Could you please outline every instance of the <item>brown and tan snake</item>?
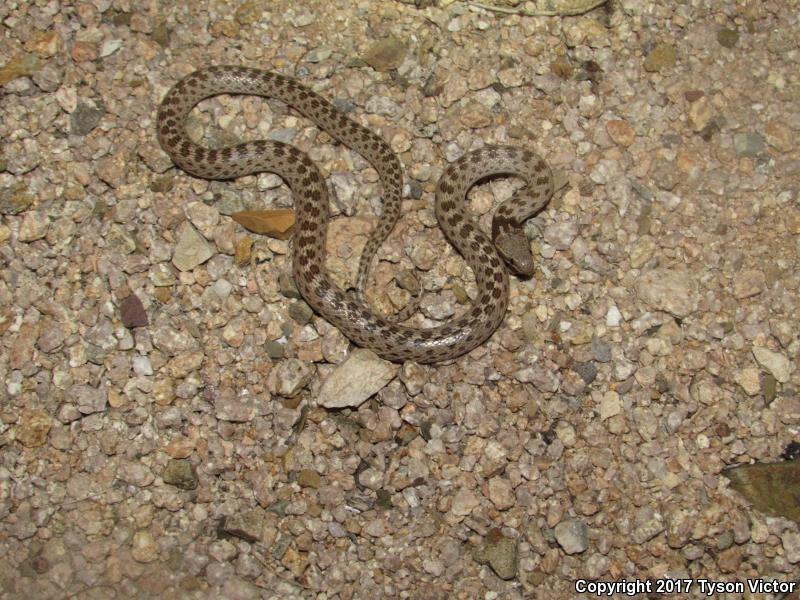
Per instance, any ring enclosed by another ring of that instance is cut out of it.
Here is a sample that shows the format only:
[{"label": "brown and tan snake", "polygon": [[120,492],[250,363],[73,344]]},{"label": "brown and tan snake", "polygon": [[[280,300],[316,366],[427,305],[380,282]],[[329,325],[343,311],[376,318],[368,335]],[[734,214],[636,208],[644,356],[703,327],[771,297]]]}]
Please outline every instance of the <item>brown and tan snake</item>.
[{"label": "brown and tan snake", "polygon": [[[533,261],[522,223],[545,206],[553,192],[552,174],[545,162],[529,150],[510,147],[487,147],[466,154],[445,169],[437,185],[435,210],[440,226],[475,274],[478,293],[470,309],[437,327],[423,329],[409,327],[375,313],[359,294],[345,292],[331,281],[325,267],[325,243],[329,213],[327,183],[306,153],[278,141],[252,141],[220,149],[208,149],[195,144],[185,133],[184,122],[193,107],[205,98],[221,94],[249,94],[279,99],[306,116],[331,136],[363,155],[379,173],[383,191],[383,213],[362,253],[356,290],[361,292],[379,246],[391,232],[400,215],[403,178],[398,159],[380,137],[345,116],[324,98],[287,76],[252,68],[233,66],[217,66],[196,71],[180,80],[164,97],[157,115],[158,138],[162,147],[177,165],[191,174],[205,179],[228,179],[260,172],[271,172],[281,176],[293,192],[296,212],[296,232],[294,238],[293,275],[298,289],[312,308],[342,331],[354,344],[371,349],[388,360],[432,363],[455,358],[475,348],[491,336],[503,320],[508,305],[509,281],[503,258],[515,273],[525,276],[533,275]],[[492,241],[478,226],[467,209],[466,193],[479,179],[502,174],[519,176],[527,183],[515,196],[498,206],[493,218]]]}]

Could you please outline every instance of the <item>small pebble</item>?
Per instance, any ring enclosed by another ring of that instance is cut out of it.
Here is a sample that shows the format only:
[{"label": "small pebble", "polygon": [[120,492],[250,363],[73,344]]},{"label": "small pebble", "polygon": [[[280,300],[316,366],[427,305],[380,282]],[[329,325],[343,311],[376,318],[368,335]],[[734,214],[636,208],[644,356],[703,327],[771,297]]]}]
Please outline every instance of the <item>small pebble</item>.
[{"label": "small pebble", "polygon": [[91,106],[82,102],[79,102],[76,109],[71,113],[71,134],[79,136],[86,136],[98,126],[106,112],[100,107]]},{"label": "small pebble", "polygon": [[761,134],[749,132],[739,133],[734,135],[734,147],[737,155],[741,157],[752,157],[756,156],[764,150],[765,144],[765,140]]},{"label": "small pebble", "polygon": [[144,308],[140,299],[135,294],[131,294],[124,299],[120,305],[120,314],[123,325],[128,328],[147,326],[149,322]]},{"label": "small pebble", "polygon": [[725,27],[721,27],[717,32],[717,40],[720,45],[726,48],[733,48],[737,43],[739,39],[739,34],[736,30]]},{"label": "small pebble", "polygon": [[198,482],[198,478],[194,468],[188,460],[184,459],[174,459],[169,461],[161,475],[163,482],[185,490],[192,490],[197,488]]},{"label": "small pebble", "polygon": [[573,554],[580,553],[586,550],[588,546],[588,528],[584,522],[577,520],[570,520],[559,523],[554,530],[556,540],[558,543],[567,554]]},{"label": "small pebble", "polygon": [[677,54],[674,47],[665,43],[660,43],[653,48],[647,56],[644,62],[644,70],[650,72],[659,72],[671,68],[676,64]]},{"label": "small pebble", "polygon": [[378,71],[387,71],[398,68],[402,62],[406,52],[405,44],[399,39],[393,37],[389,37],[372,45],[368,50],[364,56],[364,61]]}]

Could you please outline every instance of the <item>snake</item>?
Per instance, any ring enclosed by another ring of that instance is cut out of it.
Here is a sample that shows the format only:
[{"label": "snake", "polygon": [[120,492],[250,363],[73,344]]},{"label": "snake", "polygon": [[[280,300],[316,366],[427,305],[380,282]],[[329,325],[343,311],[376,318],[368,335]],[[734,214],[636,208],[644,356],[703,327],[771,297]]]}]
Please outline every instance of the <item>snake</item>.
[{"label": "snake", "polygon": [[[428,364],[455,359],[485,342],[503,322],[509,303],[509,270],[523,278],[534,275],[534,258],[522,223],[545,207],[554,191],[550,166],[531,149],[509,146],[485,146],[467,153],[445,166],[435,188],[435,214],[441,229],[474,274],[477,292],[469,308],[434,327],[413,327],[373,310],[360,291],[366,282],[374,258],[401,215],[403,176],[400,162],[388,144],[375,133],[355,122],[325,98],[291,77],[274,72],[242,66],[211,66],[192,72],[181,79],[166,93],[158,109],[156,122],[158,142],[176,165],[192,176],[213,180],[226,180],[262,172],[276,173],[291,189],[296,216],[292,245],[292,274],[296,287],[311,308],[341,331],[355,345],[369,349],[388,361]],[[201,100],[222,94],[259,96],[281,101],[307,118],[340,143],[361,154],[378,173],[382,191],[382,210],[361,254],[355,291],[342,289],[332,281],[325,266],[327,225],[329,220],[329,196],[325,178],[308,155],[292,145],[273,140],[249,141],[221,148],[204,147],[189,138],[185,126],[189,113]],[[497,207],[492,217],[491,237],[483,231],[467,207],[467,191],[478,182],[501,174],[522,178],[524,186]]]}]

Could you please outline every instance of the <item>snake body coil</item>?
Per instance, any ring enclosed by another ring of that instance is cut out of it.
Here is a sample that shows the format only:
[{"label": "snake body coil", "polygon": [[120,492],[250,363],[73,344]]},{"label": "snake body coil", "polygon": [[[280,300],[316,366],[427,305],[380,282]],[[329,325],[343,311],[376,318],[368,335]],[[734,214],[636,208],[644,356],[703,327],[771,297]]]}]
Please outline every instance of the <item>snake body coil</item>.
[{"label": "snake body coil", "polygon": [[[346,117],[324,98],[288,77],[257,69],[232,66],[218,66],[197,71],[180,80],[166,95],[159,108],[157,122],[159,143],[179,167],[196,176],[208,179],[227,179],[260,172],[272,172],[282,177],[293,192],[296,212],[296,232],[294,238],[293,274],[298,289],[309,304],[357,345],[369,348],[388,360],[433,363],[461,356],[486,340],[502,322],[507,308],[509,288],[508,273],[501,257],[519,274],[532,275],[533,266],[528,243],[521,228],[522,222],[543,208],[553,193],[551,171],[544,161],[528,150],[510,147],[487,147],[467,154],[447,167],[437,185],[435,211],[442,229],[475,274],[478,294],[470,309],[440,326],[426,329],[407,327],[375,313],[359,296],[345,292],[331,281],[325,269],[325,242],[329,212],[327,185],[313,161],[302,151],[278,141],[252,141],[221,149],[208,149],[191,142],[184,129],[185,119],[194,106],[207,97],[222,94],[251,94],[279,99],[300,112],[337,140],[362,154],[379,173],[383,190],[383,209],[380,221],[372,233],[360,260],[357,290],[364,285],[375,254],[400,217],[402,182],[400,163],[383,139]],[[465,194],[476,181],[498,173],[523,177],[527,185],[495,211],[492,230],[493,243],[469,215]]]}]

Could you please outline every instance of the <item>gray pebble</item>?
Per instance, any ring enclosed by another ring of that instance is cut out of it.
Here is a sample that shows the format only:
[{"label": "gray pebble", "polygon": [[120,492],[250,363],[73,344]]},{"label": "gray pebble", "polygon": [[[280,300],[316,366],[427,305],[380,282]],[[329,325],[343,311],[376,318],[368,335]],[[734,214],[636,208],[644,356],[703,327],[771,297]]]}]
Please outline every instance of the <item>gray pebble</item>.
[{"label": "gray pebble", "polygon": [[270,341],[265,342],[264,347],[266,353],[269,358],[274,359],[279,359],[284,357],[285,351],[285,345],[277,341],[273,340],[268,340]]},{"label": "gray pebble", "polygon": [[301,300],[302,296],[297,288],[292,276],[287,272],[282,272],[278,277],[278,283],[281,294],[286,297]]},{"label": "gray pebble", "polygon": [[611,347],[601,339],[596,336],[592,336],[591,347],[594,360],[603,363],[608,363],[611,359]]},{"label": "gray pebble", "polygon": [[588,546],[588,527],[582,520],[574,520],[562,521],[555,526],[554,531],[555,538],[558,543],[567,554],[573,554],[580,553],[586,550]]},{"label": "gray pebble", "polygon": [[76,109],[71,113],[71,132],[73,135],[84,136],[91,132],[99,123],[105,114],[105,110],[100,107],[95,108],[83,102],[79,102]]},{"label": "gray pebble", "polygon": [[291,303],[288,310],[289,316],[300,325],[305,325],[310,322],[314,314],[312,309],[304,300],[298,300]]},{"label": "gray pebble", "polygon": [[749,132],[744,133],[737,133],[734,137],[734,147],[737,155],[741,157],[754,157],[764,150],[765,142],[763,136],[757,133]]},{"label": "gray pebble", "polygon": [[[581,362],[572,365],[571,369],[580,376],[586,384],[591,384],[595,379],[597,375],[597,369],[592,362]],[[593,350],[594,348],[594,339],[593,341]],[[609,355],[609,361],[610,359],[610,353]]]}]

